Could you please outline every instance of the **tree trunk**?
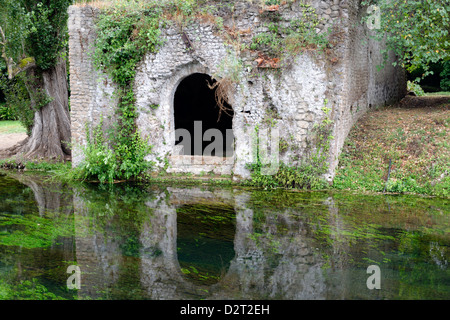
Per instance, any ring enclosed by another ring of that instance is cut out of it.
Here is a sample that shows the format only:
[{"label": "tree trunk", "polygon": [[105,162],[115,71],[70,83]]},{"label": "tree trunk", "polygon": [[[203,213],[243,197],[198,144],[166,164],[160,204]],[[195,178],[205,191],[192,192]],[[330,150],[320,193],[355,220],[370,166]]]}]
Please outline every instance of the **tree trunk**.
[{"label": "tree trunk", "polygon": [[[70,122],[70,118],[68,104],[68,92],[66,62],[61,60],[56,66],[50,69],[39,73],[36,67],[27,70],[27,78],[33,80],[28,89],[36,92],[40,89],[53,100],[35,112],[32,131],[30,136],[19,145],[12,150],[16,155],[26,159],[41,159],[62,161],[70,159],[71,150],[69,145],[71,141]],[[36,101],[32,101],[32,105],[36,105]]]}]

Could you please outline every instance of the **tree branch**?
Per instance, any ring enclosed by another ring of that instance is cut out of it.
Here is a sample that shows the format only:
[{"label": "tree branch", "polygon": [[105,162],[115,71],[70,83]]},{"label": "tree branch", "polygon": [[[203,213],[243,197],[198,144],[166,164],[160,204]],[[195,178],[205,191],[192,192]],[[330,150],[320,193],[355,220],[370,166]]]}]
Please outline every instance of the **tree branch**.
[{"label": "tree branch", "polygon": [[14,68],[12,71],[12,77],[14,77],[18,75],[18,74],[27,70],[31,68],[36,66],[35,59],[32,57],[28,57],[21,60],[17,68]]}]

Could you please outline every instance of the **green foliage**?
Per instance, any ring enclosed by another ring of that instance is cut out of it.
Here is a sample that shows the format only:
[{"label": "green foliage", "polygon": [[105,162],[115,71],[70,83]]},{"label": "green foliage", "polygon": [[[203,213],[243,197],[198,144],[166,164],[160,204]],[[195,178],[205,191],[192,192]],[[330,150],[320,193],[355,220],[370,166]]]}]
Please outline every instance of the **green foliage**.
[{"label": "green foliage", "polygon": [[65,300],[65,298],[58,296],[52,292],[48,290],[48,288],[43,285],[39,283],[38,279],[34,278],[35,279],[22,281],[19,283],[14,285],[10,284],[6,281],[0,279],[0,300]]},{"label": "green foliage", "polygon": [[134,78],[136,66],[146,52],[154,52],[161,43],[159,25],[159,18],[162,12],[157,6],[155,9],[149,9],[142,12],[137,10],[128,10],[125,8],[116,8],[103,12],[100,16],[96,24],[98,35],[96,42],[94,56],[94,61],[97,67],[108,71],[114,81],[122,87],[128,86]]},{"label": "green foliage", "polygon": [[409,192],[414,193],[424,193],[422,192],[424,188],[419,187],[418,182],[417,184],[416,180],[411,177],[407,177],[407,178],[399,180],[389,180],[386,185],[386,190],[387,192],[400,193],[405,193]]},{"label": "green foliage", "polygon": [[35,112],[53,100],[42,90],[28,90],[26,86],[32,86],[35,80],[36,79],[31,79],[21,72],[11,80],[8,80],[5,75],[0,76],[0,90],[4,91],[6,97],[6,101],[11,113],[16,117],[27,130],[27,134],[31,134],[31,130],[33,126]]},{"label": "green foliage", "polygon": [[441,77],[441,81],[440,85],[442,90],[445,91],[450,91],[450,61],[445,61],[443,64],[443,69],[440,75]]},{"label": "green foliage", "polygon": [[450,175],[447,175],[439,182],[431,186],[431,194],[444,198],[450,198]]},{"label": "green foliage", "polygon": [[66,47],[68,39],[67,26],[68,12],[68,8],[72,1],[70,0],[23,0],[24,5],[28,12],[30,18],[31,26],[29,33],[26,40],[26,48],[28,55],[34,57],[37,65],[40,69],[45,70],[49,69],[56,65],[62,52]]},{"label": "green foliage", "polygon": [[[376,13],[379,12],[381,16],[380,20],[381,24],[380,28],[376,28],[376,39],[386,41],[387,47],[383,52],[386,58],[389,51],[393,52],[399,59],[401,64],[410,72],[422,67],[425,69],[423,76],[424,77],[430,73],[428,65],[442,60],[449,60],[450,40],[450,8],[447,0],[370,0],[361,2],[364,5],[377,5]],[[364,18],[369,19],[370,15]]]},{"label": "green foliage", "polygon": [[7,38],[7,43],[0,46],[4,46],[6,55],[17,62],[22,58],[25,53],[24,50],[26,40],[30,32],[31,24],[30,16],[22,1],[8,0],[2,0],[0,8],[0,25]]},{"label": "green foliage", "polygon": [[72,2],[71,0],[25,0],[19,1],[7,0],[3,0],[0,10],[0,24],[5,33],[7,40],[5,47],[7,56],[14,60],[16,64],[25,57],[34,57],[37,65],[41,70],[46,70],[54,66],[67,44],[67,21],[68,15],[67,11],[68,7]]},{"label": "green foliage", "polygon": [[151,147],[147,141],[142,139],[137,131],[126,139],[124,137],[124,144],[118,144],[115,148],[111,148],[108,144],[103,132],[102,120],[101,123],[93,129],[92,138],[87,132],[87,144],[83,148],[85,158],[79,167],[75,169],[75,178],[85,180],[91,180],[96,179],[102,183],[112,183],[117,179],[129,179],[137,176],[146,170],[151,168],[152,163],[143,159],[151,152]]},{"label": "green foliage", "polygon": [[2,104],[0,104],[0,120],[17,120],[17,117],[13,109],[9,107],[4,103]]},{"label": "green foliage", "polygon": [[285,164],[281,163],[279,169],[275,175],[265,175],[261,174],[261,167],[260,162],[249,167],[252,171],[250,185],[257,186],[269,189],[274,188],[290,188],[303,189],[318,190],[323,189],[328,185],[321,175],[325,173],[310,163],[302,164],[296,167],[292,167]]},{"label": "green foliage", "polygon": [[409,92],[413,92],[417,96],[424,96],[425,94],[424,90],[423,90],[419,84],[409,81],[407,83],[407,89]]},{"label": "green foliage", "polygon": [[76,169],[77,173],[77,177],[83,180],[90,179],[97,179],[102,183],[108,182],[109,183],[113,183],[114,179],[118,177],[118,162],[116,158],[116,155],[110,147],[107,144],[104,138],[102,130],[102,126],[101,123],[98,127],[94,128],[93,136],[92,140],[89,136],[89,132],[87,135],[87,144],[83,149],[85,158],[80,166]]}]

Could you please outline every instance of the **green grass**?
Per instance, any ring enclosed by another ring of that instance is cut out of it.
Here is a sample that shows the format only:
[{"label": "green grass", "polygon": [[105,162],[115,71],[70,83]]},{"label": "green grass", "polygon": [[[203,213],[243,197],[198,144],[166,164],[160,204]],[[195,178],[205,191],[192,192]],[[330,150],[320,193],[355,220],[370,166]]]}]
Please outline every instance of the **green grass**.
[{"label": "green grass", "polygon": [[450,96],[450,92],[428,92],[430,93],[425,93],[425,96]]},{"label": "green grass", "polygon": [[26,133],[26,128],[22,126],[22,124],[18,121],[4,120],[6,121],[0,121],[0,135],[3,134],[22,133]]}]

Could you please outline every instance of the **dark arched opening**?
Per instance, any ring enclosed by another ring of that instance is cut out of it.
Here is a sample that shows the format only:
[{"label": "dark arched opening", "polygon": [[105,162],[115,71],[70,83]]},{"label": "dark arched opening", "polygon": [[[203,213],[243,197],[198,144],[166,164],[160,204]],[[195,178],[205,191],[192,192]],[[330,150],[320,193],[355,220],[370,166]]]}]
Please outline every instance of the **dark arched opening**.
[{"label": "dark arched opening", "polygon": [[234,148],[232,129],[233,111],[231,106],[225,103],[225,106],[228,111],[220,113],[220,109],[216,101],[215,93],[216,88],[210,88],[215,82],[208,74],[195,73],[183,79],[176,90],[174,98],[174,112],[176,136],[175,145],[183,145],[183,150],[182,155],[200,155],[223,156],[232,156]]}]

